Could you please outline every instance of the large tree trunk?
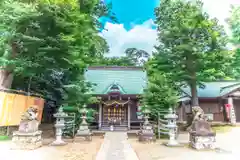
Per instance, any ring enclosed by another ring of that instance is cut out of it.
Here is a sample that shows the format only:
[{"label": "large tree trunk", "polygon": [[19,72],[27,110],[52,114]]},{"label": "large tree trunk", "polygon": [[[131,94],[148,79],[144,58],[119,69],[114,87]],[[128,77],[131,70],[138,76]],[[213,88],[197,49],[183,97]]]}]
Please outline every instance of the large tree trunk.
[{"label": "large tree trunk", "polygon": [[[1,65],[0,70],[0,89],[7,89],[11,88],[11,87],[13,80],[13,70],[14,66],[6,66],[2,67]],[[19,49],[17,43],[13,41],[11,41],[9,45],[10,45],[12,49],[12,54],[7,58],[10,59],[14,59],[17,55]]]},{"label": "large tree trunk", "polygon": [[192,101],[191,106],[199,106],[198,94],[197,89],[197,84],[195,80],[194,80],[190,83],[191,95],[191,103]]},{"label": "large tree trunk", "polygon": [[11,88],[11,87],[13,80],[13,73],[8,71],[4,69],[0,69],[0,89],[6,89]]},{"label": "large tree trunk", "polygon": [[[197,89],[196,74],[192,74],[192,79],[193,80],[189,81],[189,85],[191,90],[191,108],[195,106],[199,106],[198,94]],[[189,130],[191,127],[193,120],[194,116],[193,118],[193,114],[192,114],[187,117],[187,121],[186,130]]]}]

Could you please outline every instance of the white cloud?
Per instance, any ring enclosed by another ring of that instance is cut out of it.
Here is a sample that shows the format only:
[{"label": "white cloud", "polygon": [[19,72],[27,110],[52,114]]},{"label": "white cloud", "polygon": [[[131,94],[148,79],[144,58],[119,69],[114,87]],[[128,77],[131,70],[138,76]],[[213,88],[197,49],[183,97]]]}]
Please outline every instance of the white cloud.
[{"label": "white cloud", "polygon": [[157,35],[157,31],[151,28],[154,26],[153,20],[149,20],[140,25],[135,25],[132,29],[128,31],[124,28],[123,24],[118,24],[106,23],[105,27],[106,31],[103,31],[101,34],[107,41],[110,47],[110,51],[108,55],[106,56],[119,56],[124,55],[124,52],[127,48],[134,47],[145,50],[149,53],[151,53],[156,42]]},{"label": "white cloud", "polygon": [[230,9],[231,11],[231,5],[239,5],[240,3],[240,1],[238,0],[202,0],[204,4],[204,10],[212,17],[216,17],[219,21],[220,24],[224,26],[226,31],[228,35],[231,35],[231,33],[229,29],[229,27],[225,20],[229,17],[231,16]]},{"label": "white cloud", "polygon": [[[107,41],[110,47],[110,51],[108,55],[106,56],[120,56],[124,55],[124,51],[128,48],[133,47],[144,50],[151,54],[153,47],[156,44],[157,32],[155,29],[152,29],[153,24],[154,26],[153,20],[150,19],[142,24],[143,25],[135,25],[132,29],[128,31],[124,28],[123,24],[118,24],[106,23],[105,28],[108,31],[103,31],[101,34]],[[216,17],[219,21],[220,24],[224,25],[225,29],[230,36],[230,32],[227,24],[224,20],[230,16],[230,6],[232,5],[236,5],[240,4],[240,0],[202,0],[204,3],[204,10],[212,17]]]}]

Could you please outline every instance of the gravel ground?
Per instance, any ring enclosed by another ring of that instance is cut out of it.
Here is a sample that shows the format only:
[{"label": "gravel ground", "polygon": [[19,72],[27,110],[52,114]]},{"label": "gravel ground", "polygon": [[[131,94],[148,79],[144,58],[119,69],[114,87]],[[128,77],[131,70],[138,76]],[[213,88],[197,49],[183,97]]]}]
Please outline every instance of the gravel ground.
[{"label": "gravel ground", "polygon": [[[240,135],[240,128],[234,128],[231,132],[227,133],[217,134],[217,146],[221,149],[214,151],[198,151],[185,147],[171,148],[163,146],[162,143],[166,141],[166,140],[157,141],[156,143],[148,144],[143,144],[138,142],[136,138],[133,138],[129,139],[130,144],[131,144],[138,156],[139,160],[194,160],[216,160],[214,159],[220,160],[224,160],[228,159],[235,160],[239,160],[240,154],[239,149],[240,151],[240,139],[238,135]],[[188,135],[186,134],[181,134],[179,137],[179,142],[187,144],[188,140]]]},{"label": "gravel ground", "polygon": [[52,139],[44,139],[44,146],[38,149],[29,151],[13,150],[10,149],[11,143],[11,141],[4,141],[0,142],[0,160],[52,160],[95,160],[96,156],[97,153],[103,141],[103,137],[94,136],[91,142],[83,142],[85,141],[74,143],[69,142],[67,145],[63,146],[51,146],[47,145],[49,144],[54,140]]}]

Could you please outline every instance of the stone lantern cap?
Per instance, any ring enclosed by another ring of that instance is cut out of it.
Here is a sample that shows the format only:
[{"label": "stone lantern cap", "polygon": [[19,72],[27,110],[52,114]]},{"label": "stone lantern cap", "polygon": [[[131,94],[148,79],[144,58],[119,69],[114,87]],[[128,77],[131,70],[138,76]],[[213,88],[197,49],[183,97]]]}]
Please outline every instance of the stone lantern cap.
[{"label": "stone lantern cap", "polygon": [[87,108],[86,110],[86,105],[83,105],[83,108],[79,109],[79,112],[84,114],[88,112]]},{"label": "stone lantern cap", "polygon": [[173,112],[172,108],[169,108],[169,113],[168,114],[164,116],[164,118],[169,119],[173,119],[173,120],[178,118],[179,117],[175,114]]},{"label": "stone lantern cap", "polygon": [[63,112],[63,108],[61,106],[58,110],[58,112],[53,115],[55,118],[62,118],[67,117],[67,114]]}]

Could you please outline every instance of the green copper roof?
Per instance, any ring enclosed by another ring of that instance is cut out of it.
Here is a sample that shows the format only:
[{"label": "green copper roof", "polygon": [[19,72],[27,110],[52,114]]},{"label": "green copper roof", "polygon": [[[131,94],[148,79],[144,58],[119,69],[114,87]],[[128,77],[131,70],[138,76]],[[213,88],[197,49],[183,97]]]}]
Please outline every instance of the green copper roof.
[{"label": "green copper roof", "polygon": [[[93,92],[89,94],[107,94],[110,92],[114,92],[117,87],[118,91],[122,94],[142,94],[144,89],[146,85],[147,78],[146,74],[141,68],[135,67],[130,68],[128,67],[91,67],[86,71],[85,76],[86,80],[90,82],[95,84],[96,86],[93,87]],[[240,88],[240,82],[234,81],[226,81],[224,82],[210,82],[204,83],[205,87],[203,88],[198,88],[198,96],[201,98],[209,98],[220,97],[225,95],[239,88]],[[181,97],[185,99],[189,96],[191,96],[190,90],[189,87],[183,87],[182,90],[187,94],[182,94]]]},{"label": "green copper roof", "polygon": [[[203,88],[198,88],[198,96],[204,98],[211,98],[224,96],[224,95],[229,93],[235,90],[236,89],[240,88],[240,82],[232,81],[231,82],[227,81],[225,82],[210,82],[204,83],[205,87]],[[186,93],[191,96],[190,89],[189,87],[183,87],[182,90]]]},{"label": "green copper roof", "polygon": [[114,67],[107,67],[103,68],[99,67],[91,67],[86,71],[85,76],[86,80],[90,82],[95,84],[96,86],[93,87],[94,92],[90,94],[107,94],[112,91],[114,91],[110,88],[114,87],[118,87],[121,94],[141,94],[143,93],[143,89],[146,85],[146,74],[142,69],[138,68]]}]

